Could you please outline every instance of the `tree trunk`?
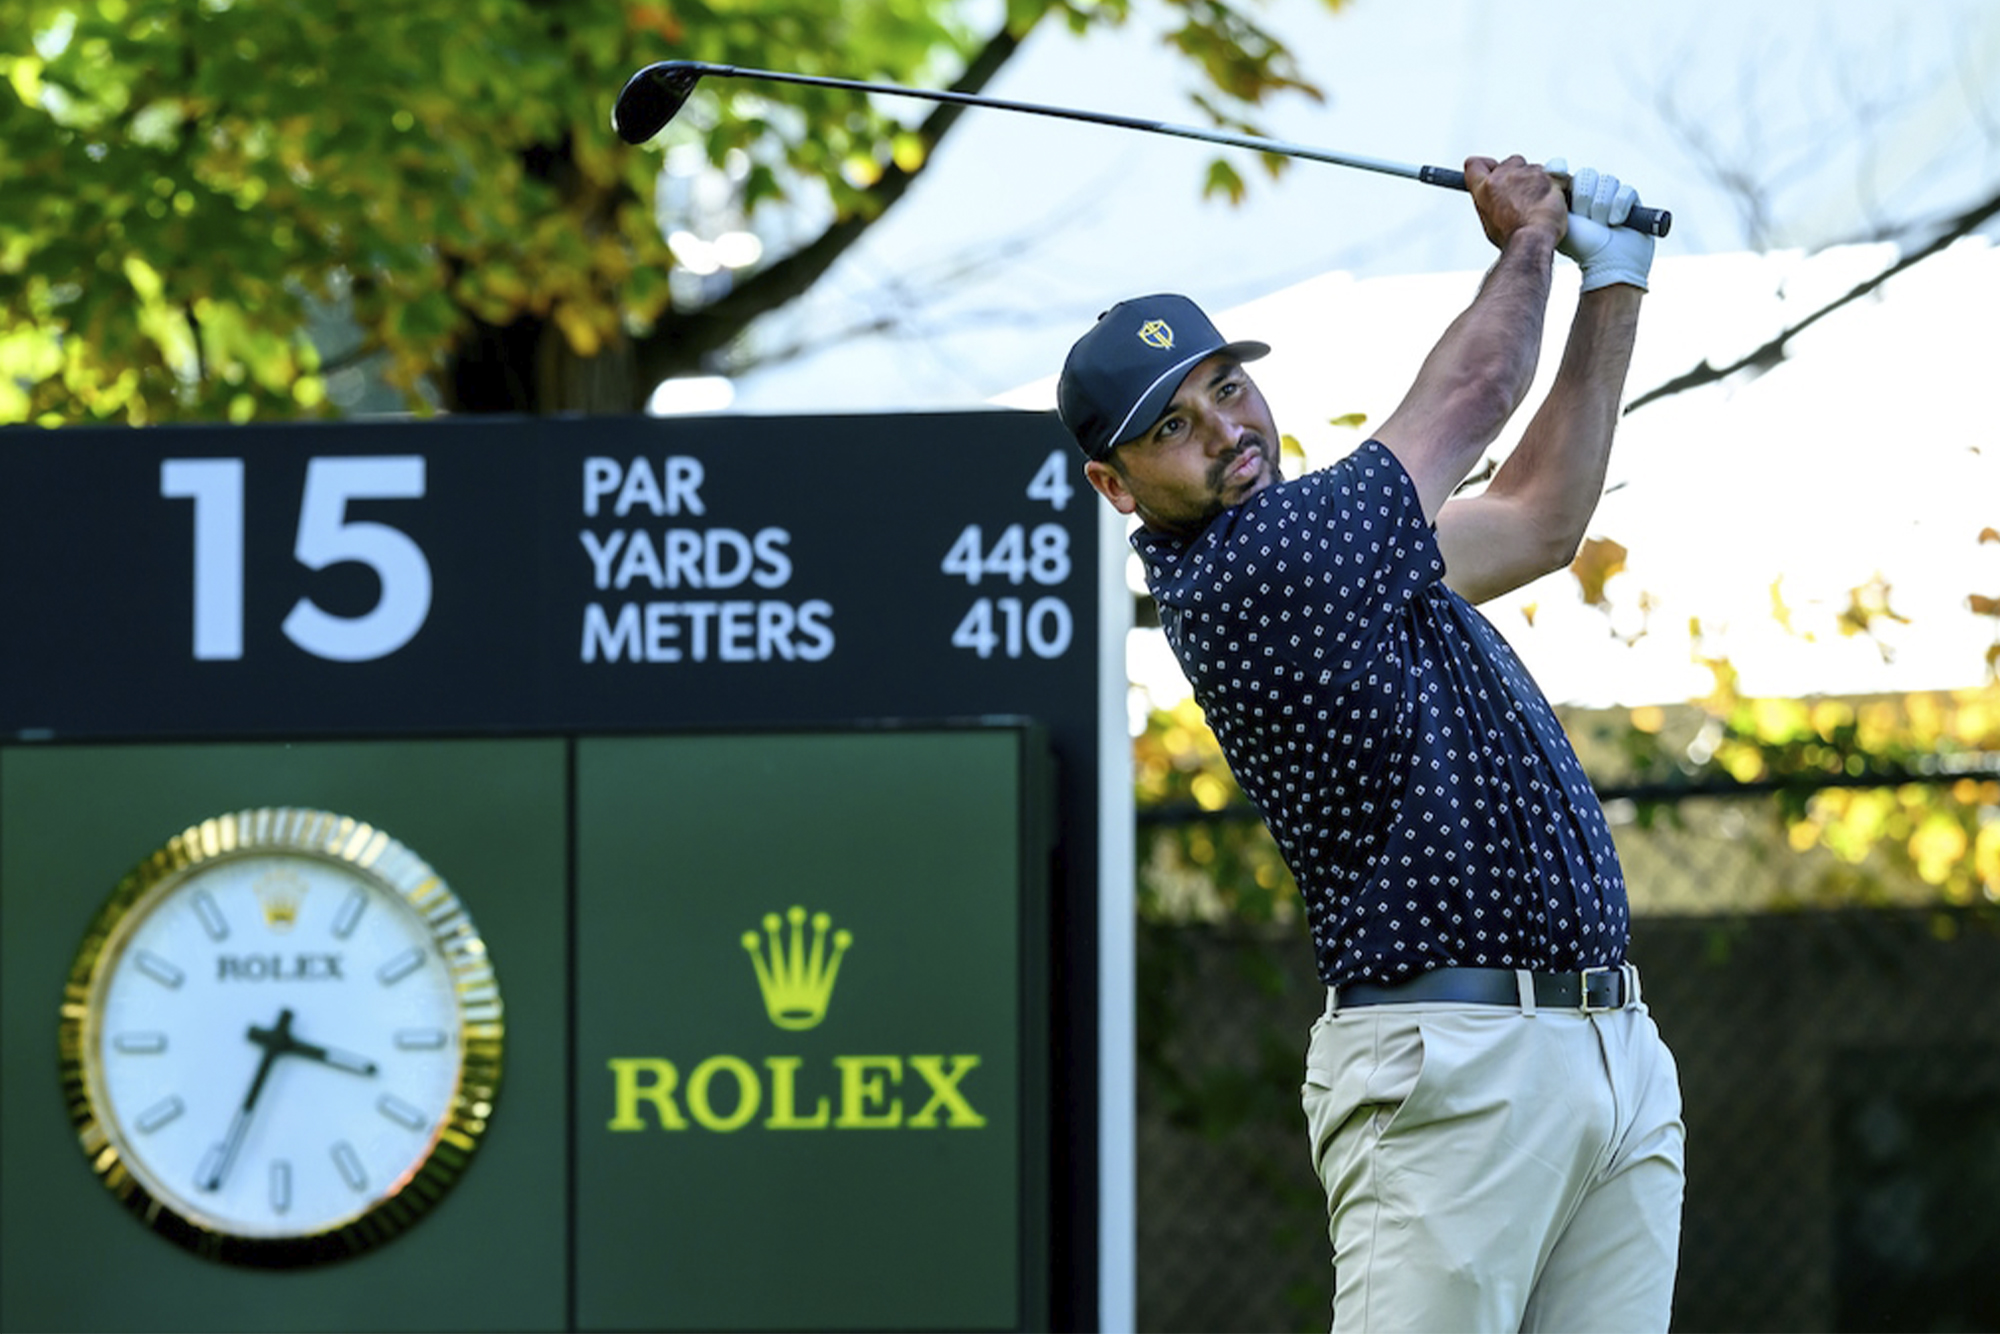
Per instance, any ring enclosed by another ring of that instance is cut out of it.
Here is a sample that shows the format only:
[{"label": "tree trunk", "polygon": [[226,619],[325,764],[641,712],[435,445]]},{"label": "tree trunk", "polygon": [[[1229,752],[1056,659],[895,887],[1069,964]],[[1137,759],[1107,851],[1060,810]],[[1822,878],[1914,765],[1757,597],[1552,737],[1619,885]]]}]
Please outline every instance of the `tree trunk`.
[{"label": "tree trunk", "polygon": [[547,414],[563,412],[626,414],[643,410],[653,385],[640,385],[632,347],[623,339],[590,358],[577,355],[554,323],[539,316],[523,315],[503,328],[467,317],[467,335],[459,342],[439,381],[446,410],[458,414]]}]

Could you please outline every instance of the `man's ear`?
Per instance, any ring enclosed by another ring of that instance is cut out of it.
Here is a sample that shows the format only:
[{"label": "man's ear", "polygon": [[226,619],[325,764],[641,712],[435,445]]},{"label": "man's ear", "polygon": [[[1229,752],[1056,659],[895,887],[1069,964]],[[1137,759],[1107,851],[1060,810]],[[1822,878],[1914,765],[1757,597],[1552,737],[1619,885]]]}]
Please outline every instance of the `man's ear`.
[{"label": "man's ear", "polygon": [[1108,464],[1095,460],[1086,462],[1084,470],[1087,479],[1096,491],[1120,513],[1129,516],[1135,512],[1137,503],[1120,473]]}]

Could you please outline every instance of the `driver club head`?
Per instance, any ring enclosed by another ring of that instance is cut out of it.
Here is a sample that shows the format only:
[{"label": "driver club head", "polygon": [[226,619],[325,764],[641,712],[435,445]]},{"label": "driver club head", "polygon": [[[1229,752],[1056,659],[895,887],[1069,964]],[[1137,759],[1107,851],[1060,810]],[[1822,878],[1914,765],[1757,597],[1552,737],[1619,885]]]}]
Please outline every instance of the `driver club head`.
[{"label": "driver club head", "polygon": [[683,61],[665,61],[649,65],[633,75],[618,95],[612,115],[613,129],[627,143],[641,145],[663,129],[680,110],[694,90],[699,79],[708,68],[699,62]]}]

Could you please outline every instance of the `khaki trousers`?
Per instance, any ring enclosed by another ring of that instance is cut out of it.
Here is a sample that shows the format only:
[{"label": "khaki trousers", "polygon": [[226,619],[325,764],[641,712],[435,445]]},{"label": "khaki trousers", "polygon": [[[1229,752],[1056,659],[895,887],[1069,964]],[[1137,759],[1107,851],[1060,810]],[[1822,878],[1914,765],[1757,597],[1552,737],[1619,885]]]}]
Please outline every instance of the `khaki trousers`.
[{"label": "khaki trousers", "polygon": [[1331,1003],[1312,1031],[1302,1095],[1314,1163],[1327,1193],[1336,1280],[1333,1326],[1336,1331],[1666,1331],[1677,1265],[1684,1176],[1684,1131],[1676,1066],[1643,1004],[1607,1012],[1468,1005],[1410,1004],[1337,1009]]}]

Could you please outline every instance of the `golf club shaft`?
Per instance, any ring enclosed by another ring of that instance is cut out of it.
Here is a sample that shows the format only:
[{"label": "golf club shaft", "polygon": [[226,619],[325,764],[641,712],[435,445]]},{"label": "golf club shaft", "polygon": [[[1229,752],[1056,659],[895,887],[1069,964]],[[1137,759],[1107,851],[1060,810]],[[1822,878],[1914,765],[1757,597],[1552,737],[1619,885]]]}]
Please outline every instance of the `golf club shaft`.
[{"label": "golf club shaft", "polygon": [[[696,62],[662,62],[678,71],[701,77],[747,78],[876,94],[901,96],[1074,120],[1167,135],[1403,177],[1431,185],[1460,190],[1468,189],[1462,171],[1427,165],[1414,165],[1223,130],[1203,128],[1102,112],[1001,99],[988,96]],[[1635,206],[1622,225],[1658,236],[1667,235],[1671,225],[1670,211]],[[627,85],[628,91],[649,73],[643,70]],[[642,138],[648,138],[662,127],[654,126]],[[622,117],[619,132],[627,133]],[[621,93],[621,109],[627,98]]]}]

